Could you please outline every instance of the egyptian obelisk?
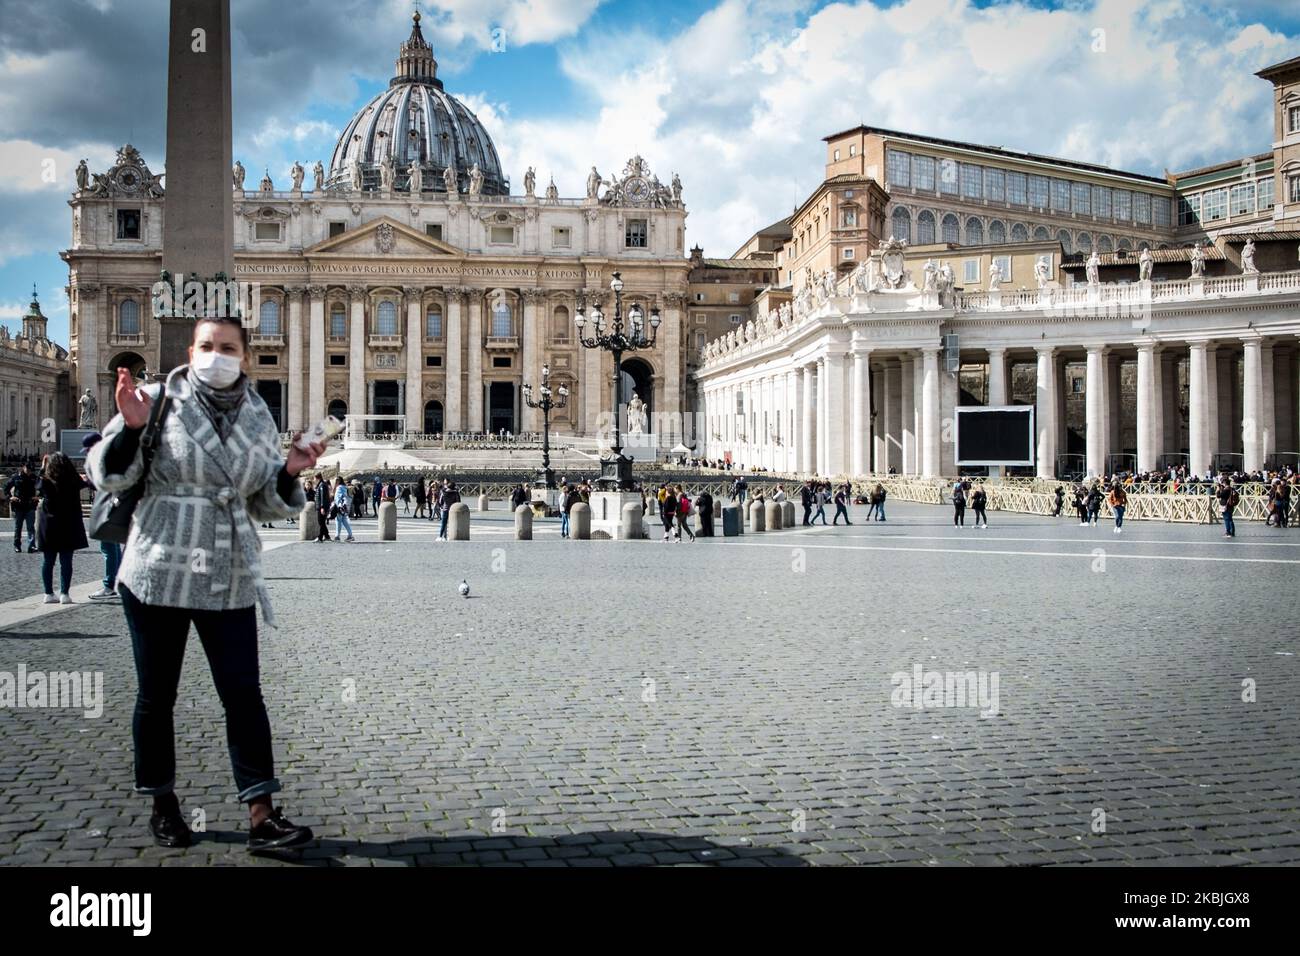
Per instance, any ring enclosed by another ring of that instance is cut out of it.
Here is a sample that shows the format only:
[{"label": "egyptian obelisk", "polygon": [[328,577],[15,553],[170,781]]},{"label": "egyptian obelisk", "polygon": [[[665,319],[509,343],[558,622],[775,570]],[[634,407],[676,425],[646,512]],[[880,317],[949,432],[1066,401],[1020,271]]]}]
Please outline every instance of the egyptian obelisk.
[{"label": "egyptian obelisk", "polygon": [[[221,273],[234,280],[233,233],[231,43],[229,0],[170,0],[166,145],[166,197],[162,256],[164,269],[181,278],[195,274],[206,283]],[[185,361],[193,325],[193,318],[160,318],[160,372],[165,373]]]}]

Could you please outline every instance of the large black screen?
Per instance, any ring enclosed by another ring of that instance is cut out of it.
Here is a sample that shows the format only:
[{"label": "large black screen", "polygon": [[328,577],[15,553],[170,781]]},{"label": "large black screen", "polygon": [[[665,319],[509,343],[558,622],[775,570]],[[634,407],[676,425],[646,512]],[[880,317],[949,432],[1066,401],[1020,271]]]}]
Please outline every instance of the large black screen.
[{"label": "large black screen", "polygon": [[957,425],[957,465],[1033,465],[1034,453],[1032,429],[1033,406],[1014,408],[958,408],[956,417]]}]

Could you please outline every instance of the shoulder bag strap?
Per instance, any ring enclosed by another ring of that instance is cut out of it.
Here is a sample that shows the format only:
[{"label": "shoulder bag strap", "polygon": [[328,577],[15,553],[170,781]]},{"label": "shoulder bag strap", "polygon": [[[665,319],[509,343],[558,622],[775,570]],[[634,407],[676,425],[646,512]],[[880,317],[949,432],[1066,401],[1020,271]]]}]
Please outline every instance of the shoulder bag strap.
[{"label": "shoulder bag strap", "polygon": [[164,385],[158,398],[153,405],[149,420],[141,437],[140,443],[142,454],[143,469],[140,480],[141,485],[147,480],[151,467],[163,422],[169,410],[171,400]]}]

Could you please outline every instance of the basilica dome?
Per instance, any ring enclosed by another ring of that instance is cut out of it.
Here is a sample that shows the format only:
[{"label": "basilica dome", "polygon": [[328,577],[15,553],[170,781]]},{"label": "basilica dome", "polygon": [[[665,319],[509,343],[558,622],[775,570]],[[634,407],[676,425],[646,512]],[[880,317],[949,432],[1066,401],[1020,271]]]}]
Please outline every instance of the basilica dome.
[{"label": "basilica dome", "polygon": [[400,46],[396,74],[387,88],[363,106],[342,131],[329,164],[329,185],[346,188],[353,178],[353,162],[359,162],[365,189],[380,187],[380,164],[391,155],[395,171],[394,183],[397,189],[409,189],[408,169],[414,160],[422,167],[422,183],[424,192],[445,192],[444,171],[449,166],[455,170],[460,192],[468,191],[471,170],[476,164],[483,175],[482,195],[505,195],[510,192],[493,142],[476,116],[457,99],[447,93],[436,75],[437,63],[421,32],[419,12],[415,12],[411,36]]}]

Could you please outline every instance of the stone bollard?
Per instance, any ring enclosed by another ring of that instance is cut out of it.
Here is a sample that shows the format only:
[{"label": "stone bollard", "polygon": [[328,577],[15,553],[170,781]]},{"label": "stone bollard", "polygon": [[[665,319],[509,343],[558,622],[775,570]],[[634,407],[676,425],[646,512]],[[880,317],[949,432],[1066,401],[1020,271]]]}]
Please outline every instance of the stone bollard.
[{"label": "stone bollard", "polygon": [[746,515],[746,526],[751,529],[754,527],[754,514],[762,509],[762,504],[756,499],[751,498],[745,503]]},{"label": "stone bollard", "polygon": [[590,504],[579,502],[573,505],[570,511],[570,537],[579,540],[590,540],[591,516]]},{"label": "stone bollard", "polygon": [[764,507],[760,506],[750,509],[751,524],[750,531],[754,533],[763,533],[766,529],[766,513]]},{"label": "stone bollard", "polygon": [[532,540],[533,511],[529,505],[521,504],[515,510],[515,540]]},{"label": "stone bollard", "polygon": [[767,530],[774,531],[782,530],[783,522],[783,511],[782,504],[778,502],[768,502],[764,508]]},{"label": "stone bollard", "polygon": [[634,502],[629,502],[623,506],[621,518],[621,536],[625,539],[640,539],[644,537],[642,514],[640,505]]},{"label": "stone bollard", "polygon": [[742,533],[742,525],[740,509],[737,505],[726,505],[721,510],[723,536],[736,536]]},{"label": "stone bollard", "polygon": [[481,494],[478,498],[478,512],[485,512],[489,511],[489,497],[485,494]]},{"label": "stone bollard", "polygon": [[451,506],[449,515],[448,528],[448,536],[450,540],[470,540],[470,513],[468,505],[462,502],[457,502]]},{"label": "stone bollard", "polygon": [[394,541],[397,537],[397,522],[396,503],[390,500],[381,501],[378,514],[379,540],[384,541]]},{"label": "stone bollard", "polygon": [[794,527],[796,520],[796,512],[794,502],[787,500],[782,503],[783,519],[783,527],[788,528]]},{"label": "stone bollard", "polygon": [[652,491],[647,491],[647,506],[646,517],[655,517],[658,513],[658,503],[657,494]]},{"label": "stone bollard", "polygon": [[304,541],[315,540],[319,537],[319,516],[314,504],[309,502],[302,510],[299,517],[299,538]]}]

